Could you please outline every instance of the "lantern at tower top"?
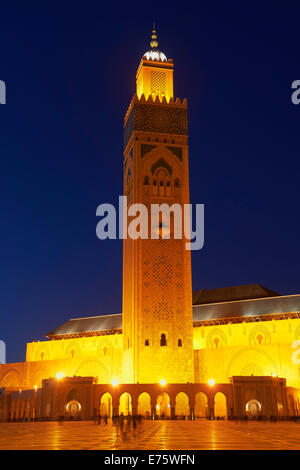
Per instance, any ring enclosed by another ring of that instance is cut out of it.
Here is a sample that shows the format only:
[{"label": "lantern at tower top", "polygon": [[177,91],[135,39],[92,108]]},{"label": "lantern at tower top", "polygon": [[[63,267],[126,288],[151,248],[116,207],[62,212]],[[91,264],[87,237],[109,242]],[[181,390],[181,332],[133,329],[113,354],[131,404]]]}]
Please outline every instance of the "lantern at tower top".
[{"label": "lantern at tower top", "polygon": [[151,41],[150,43],[151,49],[144,54],[138,69],[136,79],[136,92],[139,100],[143,94],[147,101],[150,95],[155,102],[158,98],[159,102],[167,101],[167,104],[172,97],[173,99],[173,59],[168,60],[165,54],[158,49],[158,43],[155,25],[153,27]]}]

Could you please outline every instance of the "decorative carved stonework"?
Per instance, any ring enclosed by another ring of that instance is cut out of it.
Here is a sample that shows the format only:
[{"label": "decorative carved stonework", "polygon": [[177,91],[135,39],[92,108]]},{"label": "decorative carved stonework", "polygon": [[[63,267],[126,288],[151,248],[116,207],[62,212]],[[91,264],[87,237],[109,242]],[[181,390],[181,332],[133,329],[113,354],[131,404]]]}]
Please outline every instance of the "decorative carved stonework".
[{"label": "decorative carved stonework", "polygon": [[168,149],[179,158],[180,161],[182,161],[182,149],[181,147],[171,146],[167,146],[167,150]]},{"label": "decorative carved stonework", "polygon": [[158,160],[152,165],[151,170],[151,171],[153,175],[157,168],[162,167],[166,169],[169,173],[170,176],[172,176],[172,169],[168,163],[162,158],[161,158]]},{"label": "decorative carved stonework", "polygon": [[147,103],[141,104],[136,102],[133,106],[126,122],[124,133],[124,146],[125,148],[134,130],[162,133],[181,135],[188,135],[188,129],[187,108],[182,106],[171,105],[151,104]]},{"label": "decorative carved stonework", "polygon": [[145,154],[146,154],[155,148],[156,148],[156,145],[148,144],[141,144],[141,158],[143,158]]}]

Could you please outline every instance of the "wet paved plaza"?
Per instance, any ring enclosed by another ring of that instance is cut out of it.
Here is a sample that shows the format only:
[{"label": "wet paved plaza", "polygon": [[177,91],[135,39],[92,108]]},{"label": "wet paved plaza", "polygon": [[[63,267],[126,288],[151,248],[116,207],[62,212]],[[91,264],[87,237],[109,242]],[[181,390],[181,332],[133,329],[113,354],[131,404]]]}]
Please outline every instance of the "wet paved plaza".
[{"label": "wet paved plaza", "polygon": [[98,425],[93,422],[71,422],[4,423],[0,423],[0,449],[34,449],[57,450],[80,449],[84,450],[95,449],[104,449],[108,450],[123,449],[179,450],[216,449],[300,449],[300,423],[290,422],[271,423],[267,422],[254,422],[242,423],[238,422],[204,421],[189,422],[179,421],[145,421],[134,430],[130,428],[126,433],[122,435],[119,428],[114,426],[110,423]]}]

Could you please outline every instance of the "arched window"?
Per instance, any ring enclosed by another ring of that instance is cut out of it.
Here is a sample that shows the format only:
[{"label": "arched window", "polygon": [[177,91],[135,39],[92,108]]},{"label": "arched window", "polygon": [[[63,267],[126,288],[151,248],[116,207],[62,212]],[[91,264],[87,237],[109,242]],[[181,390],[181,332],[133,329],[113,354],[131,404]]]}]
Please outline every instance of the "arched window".
[{"label": "arched window", "polygon": [[160,346],[167,346],[166,334],[165,336],[164,332],[162,335],[161,333],[160,342]]},{"label": "arched window", "polygon": [[41,352],[40,355],[41,360],[44,360],[45,354],[44,352]]},{"label": "arched window", "polygon": [[157,180],[155,179],[153,179],[152,194],[155,196],[157,196],[158,192]]},{"label": "arched window", "polygon": [[166,196],[169,197],[171,196],[171,182],[168,180],[166,184]]},{"label": "arched window", "polygon": [[75,352],[75,351],[73,348],[70,352],[72,358],[74,358]]},{"label": "arched window", "polygon": [[175,180],[175,187],[178,188],[180,187],[180,181],[177,177]]},{"label": "arched window", "polygon": [[178,347],[182,347],[182,339],[178,339]]},{"label": "arched window", "polygon": [[149,339],[146,339],[145,342],[145,346],[149,346]]},{"label": "arched window", "polygon": [[152,183],[153,181],[152,193],[154,196],[165,197],[170,197],[171,195],[172,181],[171,176],[172,172],[172,168],[162,159],[151,166],[151,170],[153,174],[153,178]]},{"label": "arched window", "polygon": [[147,176],[145,176],[144,181],[144,185],[149,185],[149,177]]}]

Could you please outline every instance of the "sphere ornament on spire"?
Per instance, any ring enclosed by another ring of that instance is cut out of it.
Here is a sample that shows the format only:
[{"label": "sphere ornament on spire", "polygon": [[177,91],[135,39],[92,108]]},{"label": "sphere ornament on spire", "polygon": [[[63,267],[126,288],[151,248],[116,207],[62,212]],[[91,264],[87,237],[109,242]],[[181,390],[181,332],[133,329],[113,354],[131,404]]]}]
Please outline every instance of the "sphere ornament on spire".
[{"label": "sphere ornament on spire", "polygon": [[150,43],[151,49],[144,54],[144,56],[148,59],[146,60],[156,61],[167,62],[167,58],[165,54],[159,50],[158,49],[158,43],[156,30],[154,22],[152,32],[151,41]]}]

